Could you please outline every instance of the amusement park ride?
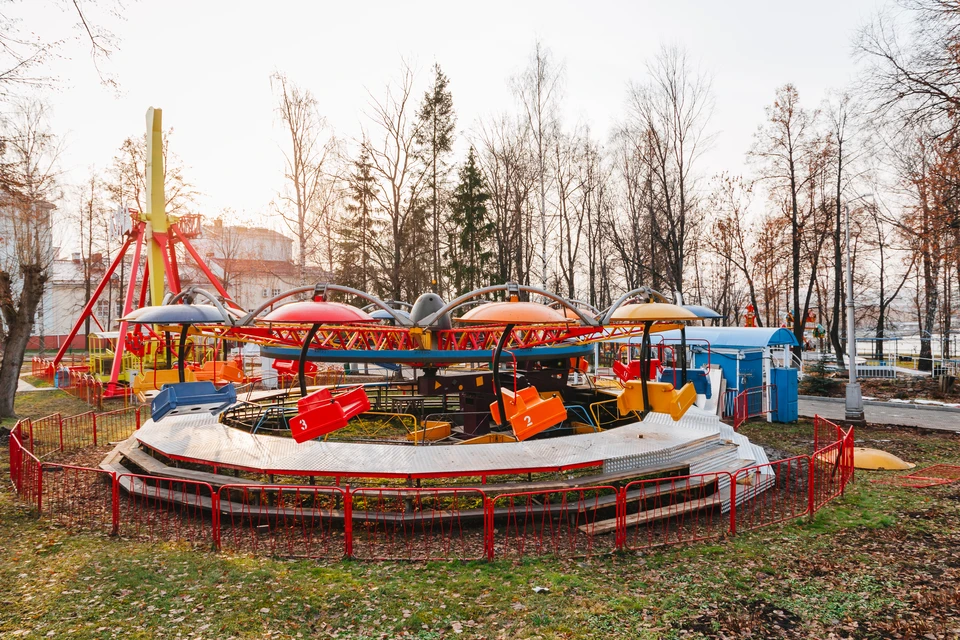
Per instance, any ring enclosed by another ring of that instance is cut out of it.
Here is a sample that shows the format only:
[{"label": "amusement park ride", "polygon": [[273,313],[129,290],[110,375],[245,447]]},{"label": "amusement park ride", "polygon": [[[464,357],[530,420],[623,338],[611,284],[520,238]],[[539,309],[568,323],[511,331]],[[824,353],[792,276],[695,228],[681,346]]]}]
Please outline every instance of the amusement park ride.
[{"label": "amusement park ride", "polygon": [[[485,287],[446,302],[434,293],[424,293],[413,304],[386,302],[366,292],[330,283],[293,288],[248,311],[236,304],[193,247],[183,222],[165,212],[159,109],[148,110],[147,212],[132,212],[123,245],[71,331],[68,345],[92,311],[106,284],[132,247],[132,268],[113,349],[107,394],[138,393],[152,399],[152,416],[126,445],[169,459],[226,468],[315,476],[420,477],[480,476],[600,466],[613,469],[658,469],[684,451],[719,450],[734,467],[766,462],[764,452],[720,422],[717,409],[703,410],[704,401],[720,392],[711,386],[708,368],[689,366],[685,324],[719,316],[708,308],[670,303],[663,295],[646,288],[629,291],[603,312],[539,288],[510,283]],[[249,389],[252,373],[227,358],[228,343],[258,345],[264,367],[286,374],[297,383],[288,389]],[[318,363],[405,368],[409,376],[379,382],[343,375],[337,385],[309,385],[307,373]],[[406,433],[389,437],[349,434],[351,421],[382,415],[391,401],[396,403],[389,416],[412,416],[416,425]],[[191,256],[216,292],[180,284],[176,243]],[[627,363],[616,354],[611,376],[597,375],[599,347],[627,339]],[[679,341],[654,340],[661,331],[680,329]],[[440,405],[442,414],[431,419],[428,407]],[[638,359],[629,338],[640,339]],[[65,353],[65,347],[56,355],[55,368]]]}]

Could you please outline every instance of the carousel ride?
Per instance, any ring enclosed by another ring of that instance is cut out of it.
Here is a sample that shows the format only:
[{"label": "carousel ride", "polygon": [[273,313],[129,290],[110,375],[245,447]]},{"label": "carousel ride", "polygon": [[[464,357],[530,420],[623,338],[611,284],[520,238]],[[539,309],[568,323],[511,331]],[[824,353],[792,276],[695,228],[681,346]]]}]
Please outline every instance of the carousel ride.
[{"label": "carousel ride", "polygon": [[[736,492],[738,503],[769,487],[775,478],[764,452],[702,406],[714,393],[707,370],[690,366],[684,326],[718,316],[704,307],[671,303],[665,296],[646,288],[631,290],[603,312],[538,288],[512,283],[481,288],[446,302],[434,293],[424,293],[412,304],[384,301],[368,293],[329,282],[291,289],[248,311],[236,304],[163,210],[162,155],[159,150],[159,110],[148,111],[148,213],[132,212],[123,248],[103,279],[107,283],[129,246],[135,247],[131,279],[114,346],[109,391],[114,394],[136,393],[150,402],[152,417],[101,462],[104,470],[203,481],[214,487],[232,484],[240,472],[313,484],[321,478],[337,484],[355,478],[416,482],[433,479],[482,484],[487,491],[537,485],[532,474],[553,474],[550,486],[591,486],[642,478],[715,473],[712,482],[724,509],[730,509],[729,475],[747,467],[757,467],[750,489]],[[599,371],[598,346],[625,336],[640,338],[639,358],[615,361],[609,374]],[[194,257],[216,292],[195,286],[181,287],[176,261],[175,241]],[[262,359],[259,373],[229,359],[228,345],[254,346]],[[289,388],[266,389],[249,384],[269,369],[294,382]],[[318,365],[344,367],[334,384],[312,384],[307,380]],[[364,365],[393,374],[375,382],[357,374]],[[654,341],[658,333],[680,328],[679,345]],[[95,306],[102,284],[76,322],[76,332]],[[142,490],[137,480],[125,480],[120,487],[127,492]],[[128,383],[120,375],[135,357]],[[148,258],[142,272],[138,266],[143,248]],[[139,309],[133,304],[139,281]]]}]

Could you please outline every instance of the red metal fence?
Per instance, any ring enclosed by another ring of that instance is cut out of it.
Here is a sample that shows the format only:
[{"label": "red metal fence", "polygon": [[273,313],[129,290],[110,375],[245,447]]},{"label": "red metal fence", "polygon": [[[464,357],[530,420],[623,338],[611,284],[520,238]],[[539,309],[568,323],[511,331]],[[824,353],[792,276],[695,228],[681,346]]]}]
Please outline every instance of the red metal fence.
[{"label": "red metal fence", "polygon": [[215,541],[215,530],[214,521],[217,516],[216,493],[208,483],[168,479],[132,474],[121,474],[116,477],[115,486],[120,493],[117,497],[117,531],[121,537],[147,541],[169,541],[211,546]]},{"label": "red metal fence", "polygon": [[622,529],[621,492],[613,486],[513,493],[496,496],[488,502],[487,558],[496,556],[519,557],[531,555],[553,555],[567,557],[578,557],[613,551],[619,548]]},{"label": "red metal fence", "polygon": [[769,412],[776,411],[776,385],[764,385],[745,389],[734,397],[734,428],[738,429],[743,422],[753,417],[762,416]]},{"label": "red metal fence", "polygon": [[106,446],[130,436],[140,425],[140,407],[103,414],[90,413],[64,418],[56,414],[36,421],[24,420],[16,425],[9,439],[11,480],[21,500],[63,526],[150,541],[169,541],[244,553],[298,557],[415,560],[463,560],[543,556],[577,557],[713,539],[810,515],[843,493],[846,483],[853,479],[853,432],[819,417],[814,420],[814,452],[739,470],[634,481],[624,485],[494,494],[480,488],[357,488],[330,486],[228,484],[218,487],[205,482],[132,474],[121,474],[43,459],[58,453],[80,451],[92,445]]},{"label": "red metal fence", "polygon": [[349,492],[338,487],[323,487],[288,485],[238,485],[221,486],[217,496],[218,506],[214,511],[216,519],[214,542],[217,547],[230,551],[269,555],[317,558],[335,558],[351,555],[350,544]]}]

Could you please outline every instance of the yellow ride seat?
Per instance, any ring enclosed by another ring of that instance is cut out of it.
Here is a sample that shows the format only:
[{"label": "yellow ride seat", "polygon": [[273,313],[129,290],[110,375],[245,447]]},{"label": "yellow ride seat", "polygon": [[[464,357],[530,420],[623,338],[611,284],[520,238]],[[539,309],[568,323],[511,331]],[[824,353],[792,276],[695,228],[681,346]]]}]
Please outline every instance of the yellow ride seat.
[{"label": "yellow ride seat", "polygon": [[[648,381],[647,386],[651,411],[669,414],[675,421],[680,419],[694,403],[697,395],[693,383],[689,382],[677,391],[671,383]],[[643,401],[642,384],[640,380],[630,380],[625,383],[623,392],[618,396],[618,408],[621,415],[627,415],[632,412],[641,412],[645,409]]]}]

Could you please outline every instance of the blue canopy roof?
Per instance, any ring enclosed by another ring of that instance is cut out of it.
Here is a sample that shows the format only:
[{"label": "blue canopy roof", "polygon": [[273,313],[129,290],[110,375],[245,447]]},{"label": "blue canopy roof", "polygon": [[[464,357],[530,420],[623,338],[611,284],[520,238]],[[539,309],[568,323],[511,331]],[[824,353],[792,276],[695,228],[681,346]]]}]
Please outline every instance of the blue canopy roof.
[{"label": "blue canopy roof", "polygon": [[[696,341],[706,340],[711,348],[746,349],[780,346],[797,346],[797,340],[792,332],[784,328],[750,327],[704,327],[690,326],[686,328],[687,340]],[[662,336],[664,340],[672,342],[680,339],[680,330],[671,330],[653,335],[653,342],[657,342],[657,335]]]}]

